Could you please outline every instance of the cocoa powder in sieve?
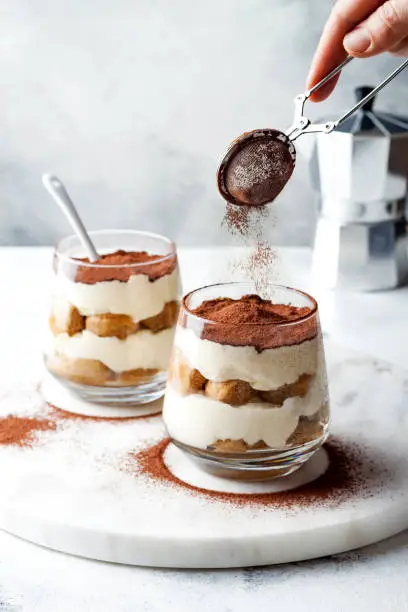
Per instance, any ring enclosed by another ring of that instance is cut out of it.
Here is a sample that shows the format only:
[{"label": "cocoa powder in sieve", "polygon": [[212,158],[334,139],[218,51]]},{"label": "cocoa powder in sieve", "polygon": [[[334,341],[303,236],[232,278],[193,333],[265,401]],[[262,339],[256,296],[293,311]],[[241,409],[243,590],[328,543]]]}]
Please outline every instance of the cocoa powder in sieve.
[{"label": "cocoa powder in sieve", "polygon": [[164,463],[163,455],[171,439],[166,438],[155,445],[130,456],[125,469],[129,472],[142,473],[153,480],[195,493],[211,500],[225,502],[238,506],[257,505],[288,509],[299,507],[327,506],[332,507],[357,495],[361,497],[370,497],[376,489],[380,490],[382,485],[390,475],[377,458],[366,449],[332,437],[324,446],[328,453],[330,462],[327,471],[314,481],[295,489],[275,493],[253,494],[219,492],[196,487],[181,480],[172,474]]},{"label": "cocoa powder in sieve", "polygon": [[225,193],[229,194],[230,198],[235,201],[237,205],[260,206],[273,202],[285,186],[292,174],[294,167],[294,160],[286,142],[276,138],[278,133],[270,129],[264,138],[253,138],[247,134],[237,140],[229,155],[229,160],[223,173],[226,191],[221,190],[221,194],[225,197]]}]

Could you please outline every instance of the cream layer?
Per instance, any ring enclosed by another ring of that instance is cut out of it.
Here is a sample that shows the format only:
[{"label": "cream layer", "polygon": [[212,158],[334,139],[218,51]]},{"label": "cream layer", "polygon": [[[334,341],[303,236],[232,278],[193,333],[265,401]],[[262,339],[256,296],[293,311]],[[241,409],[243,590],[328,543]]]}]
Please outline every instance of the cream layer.
[{"label": "cream layer", "polygon": [[75,306],[82,315],[87,316],[107,313],[128,315],[136,322],[159,314],[163,309],[166,303],[179,299],[180,287],[179,271],[177,267],[171,274],[163,276],[154,281],[150,281],[148,276],[142,274],[131,276],[127,282],[114,281],[105,281],[93,284],[74,282],[62,274],[58,274],[55,279],[53,307],[56,317],[60,320],[67,316],[69,304]]},{"label": "cream layer", "polygon": [[311,416],[327,403],[327,392],[323,379],[317,379],[304,399],[297,397],[287,399],[280,408],[260,402],[252,402],[239,407],[234,407],[207,397],[202,394],[196,394],[181,396],[169,385],[166,391],[163,410],[163,418],[170,436],[178,441],[194,447],[204,449],[218,440],[244,440],[248,445],[252,445],[262,439],[271,448],[280,449],[284,447],[288,439],[294,432],[301,416]]},{"label": "cream layer", "polygon": [[179,327],[175,337],[175,345],[180,351],[183,359],[192,368],[196,368],[206,378],[218,382],[235,379],[239,379],[247,382],[256,390],[273,390],[296,381],[303,374],[315,374],[317,370],[324,366],[324,355],[322,342],[320,336],[296,345],[267,349],[259,353],[253,346],[240,347],[221,344],[200,338],[193,330]]},{"label": "cream layer", "polygon": [[124,341],[114,337],[100,337],[87,330],[81,332],[70,337],[65,333],[59,334],[52,339],[51,351],[59,355],[76,358],[99,360],[113,371],[118,373],[139,368],[164,370],[168,369],[174,333],[174,328],[170,328],[154,334],[147,329],[128,336]]}]

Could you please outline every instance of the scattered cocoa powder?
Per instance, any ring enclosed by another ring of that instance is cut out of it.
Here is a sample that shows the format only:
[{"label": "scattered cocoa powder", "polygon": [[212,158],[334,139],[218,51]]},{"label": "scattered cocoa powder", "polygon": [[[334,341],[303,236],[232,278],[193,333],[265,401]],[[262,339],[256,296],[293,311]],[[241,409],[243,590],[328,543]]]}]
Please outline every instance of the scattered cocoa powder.
[{"label": "scattered cocoa powder", "polygon": [[80,420],[117,422],[156,417],[161,415],[161,411],[156,412],[148,415],[139,415],[127,417],[99,417],[75,414],[62,410],[51,404],[47,404],[43,417],[22,417],[14,415],[10,415],[0,418],[0,445],[14,445],[22,447],[30,447],[35,443],[37,443],[36,434],[43,431],[56,431],[59,420]]},{"label": "scattered cocoa powder", "polygon": [[269,506],[286,509],[319,506],[333,507],[357,495],[366,498],[372,496],[377,490],[381,490],[382,485],[390,475],[388,471],[381,463],[378,457],[363,447],[332,438],[324,445],[329,457],[329,466],[325,473],[314,481],[292,490],[273,493],[255,494],[232,493],[213,491],[194,486],[183,481],[173,475],[164,463],[163,456],[170,441],[168,438],[151,447],[130,455],[125,469],[129,472],[142,473],[154,481],[158,481],[178,488],[187,490],[210,499],[230,503],[237,506],[252,505]]},{"label": "scattered cocoa powder", "polygon": [[[93,265],[85,266],[78,265],[75,276],[75,282],[80,282],[86,284],[94,284],[99,282],[117,280],[123,282],[127,282],[130,277],[142,274],[148,276],[150,281],[154,281],[166,275],[171,274],[177,265],[177,257],[175,254],[165,255],[150,254],[145,251],[136,252],[130,251],[118,250],[118,251],[101,256],[96,262],[92,262]],[[88,258],[77,258],[78,262],[90,263]]]},{"label": "scattered cocoa powder", "polygon": [[54,431],[58,425],[55,420],[43,418],[25,417],[21,417],[10,415],[9,416],[0,418],[0,445],[32,446],[35,440],[37,432],[46,431]]},{"label": "scattered cocoa powder", "polygon": [[[189,310],[193,314],[212,323],[205,323],[203,327],[201,322],[188,317],[188,325],[204,338],[220,344],[236,346],[254,346],[259,353],[263,350],[280,346],[291,346],[312,338],[317,335],[317,319],[314,315],[315,309],[308,307],[298,307],[288,304],[275,304],[256,295],[245,295],[239,299],[221,298],[203,301],[197,308]],[[186,305],[187,295],[183,300],[184,309],[181,318],[181,324],[187,324],[188,310]]]}]

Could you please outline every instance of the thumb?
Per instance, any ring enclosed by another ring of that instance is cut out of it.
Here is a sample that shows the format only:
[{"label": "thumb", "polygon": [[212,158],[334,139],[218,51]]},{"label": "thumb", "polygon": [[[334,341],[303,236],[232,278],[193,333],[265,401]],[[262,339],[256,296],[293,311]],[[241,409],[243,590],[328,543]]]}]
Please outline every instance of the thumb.
[{"label": "thumb", "polygon": [[372,14],[344,37],[343,44],[346,51],[351,55],[359,57],[369,57],[391,49],[397,46],[400,41],[408,34],[408,4],[406,0],[387,0]]}]

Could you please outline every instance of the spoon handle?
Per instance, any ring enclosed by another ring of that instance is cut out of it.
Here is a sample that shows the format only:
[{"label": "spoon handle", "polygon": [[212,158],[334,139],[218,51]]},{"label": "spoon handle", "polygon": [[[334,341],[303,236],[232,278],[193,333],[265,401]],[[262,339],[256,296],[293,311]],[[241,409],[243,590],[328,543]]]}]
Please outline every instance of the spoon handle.
[{"label": "spoon handle", "polygon": [[91,262],[95,262],[100,258],[85,228],[71,199],[62,182],[55,176],[48,174],[43,174],[42,181],[44,186],[65,214],[75,233],[78,237],[86,251]]}]

